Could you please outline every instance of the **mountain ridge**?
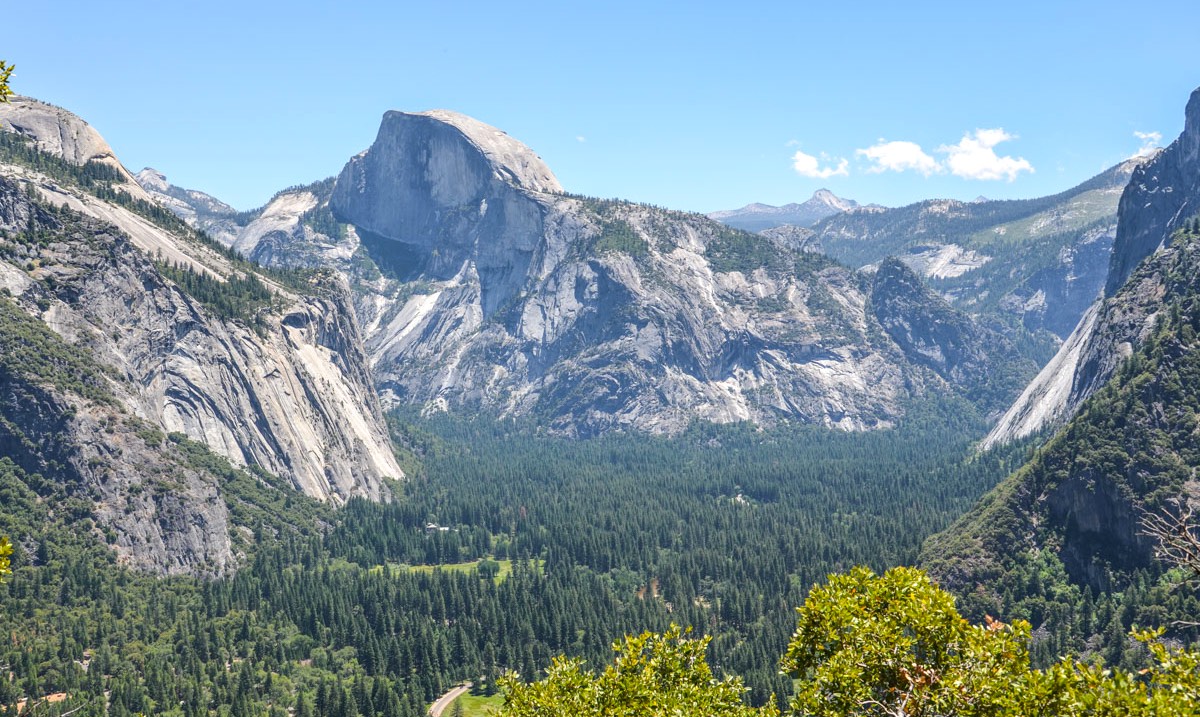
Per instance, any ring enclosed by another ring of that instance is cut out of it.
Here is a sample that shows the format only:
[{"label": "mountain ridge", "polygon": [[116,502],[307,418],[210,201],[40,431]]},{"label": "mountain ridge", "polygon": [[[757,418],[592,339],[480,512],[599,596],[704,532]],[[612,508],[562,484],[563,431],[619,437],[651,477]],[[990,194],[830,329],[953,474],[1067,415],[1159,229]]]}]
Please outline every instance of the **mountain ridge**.
[{"label": "mountain ridge", "polygon": [[827,189],[819,189],[814,192],[811,198],[801,203],[790,203],[780,206],[776,206],[760,203],[752,203],[738,209],[709,212],[706,216],[736,228],[757,232],[786,225],[808,228],[817,222],[835,214],[861,207],[856,201],[839,197]]}]

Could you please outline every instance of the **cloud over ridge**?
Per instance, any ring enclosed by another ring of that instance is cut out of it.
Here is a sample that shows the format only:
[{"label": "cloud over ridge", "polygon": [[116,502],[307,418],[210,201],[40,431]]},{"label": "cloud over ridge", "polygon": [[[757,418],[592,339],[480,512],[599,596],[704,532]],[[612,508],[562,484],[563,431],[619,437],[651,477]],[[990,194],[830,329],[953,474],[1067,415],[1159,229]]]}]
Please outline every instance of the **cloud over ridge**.
[{"label": "cloud over ridge", "polygon": [[994,129],[978,129],[973,133],[967,132],[957,145],[942,145],[937,151],[948,155],[943,165],[955,176],[976,180],[994,180],[1005,179],[1010,182],[1014,181],[1020,172],[1035,172],[1033,167],[1025,158],[997,155],[994,149],[998,144],[1016,139],[1016,135],[1012,135],[999,128]]},{"label": "cloud over ridge", "polygon": [[820,158],[797,150],[792,158],[794,170],[799,174],[806,177],[824,179],[836,176],[847,176],[849,172],[849,161],[843,158],[837,160],[836,166],[827,166],[823,168],[820,165],[822,159],[828,162],[834,160],[824,155]]},{"label": "cloud over ridge", "polygon": [[908,141],[887,141],[880,139],[878,143],[868,148],[856,150],[855,154],[866,158],[875,163],[865,171],[874,174],[889,171],[901,172],[909,170],[917,171],[925,176],[944,171],[938,161],[926,153],[917,143]]},{"label": "cloud over ridge", "polygon": [[[915,172],[927,177],[937,174],[947,173],[964,179],[988,181],[1005,180],[1012,183],[1022,172],[1035,173],[1033,165],[1025,158],[998,154],[995,147],[1018,138],[1001,128],[988,128],[966,132],[957,144],[942,144],[933,151],[946,157],[940,160],[923,149],[918,143],[904,140],[894,141],[880,139],[872,146],[855,150],[855,156],[869,162],[864,171],[868,174]],[[844,158],[834,158],[822,153],[819,157],[797,150],[792,157],[793,169],[802,176],[822,179],[849,175],[849,161]],[[1161,139],[1161,134],[1134,132],[1144,145],[1136,156],[1144,156],[1152,151],[1151,147]]]}]

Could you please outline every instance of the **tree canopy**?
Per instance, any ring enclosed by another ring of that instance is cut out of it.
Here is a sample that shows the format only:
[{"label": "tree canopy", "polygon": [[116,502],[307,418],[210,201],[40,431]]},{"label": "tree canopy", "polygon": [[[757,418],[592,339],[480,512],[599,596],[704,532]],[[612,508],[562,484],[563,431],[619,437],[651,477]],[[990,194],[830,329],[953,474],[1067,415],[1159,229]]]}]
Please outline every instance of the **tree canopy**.
[{"label": "tree canopy", "polygon": [[12,551],[11,545],[7,537],[0,537],[0,583],[4,582],[11,573],[10,558]]},{"label": "tree canopy", "polygon": [[9,81],[15,66],[6,64],[3,60],[0,60],[0,102],[7,102],[10,95],[13,94],[9,85]]},{"label": "tree canopy", "polygon": [[580,660],[558,657],[551,665],[544,680],[530,684],[522,683],[514,673],[500,679],[507,698],[500,717],[548,717],[555,715],[578,717],[638,717],[659,715],[677,717],[777,717],[778,711],[772,706],[753,708],[742,703],[743,687],[740,679],[732,677],[716,679],[706,661],[704,652],[709,638],[688,639],[681,628],[673,625],[665,634],[647,632],[614,645],[618,658],[598,676],[584,671]]},{"label": "tree canopy", "polygon": [[923,572],[914,568],[895,568],[879,577],[861,566],[844,575],[833,576],[826,585],[813,588],[799,613],[798,626],[782,662],[783,668],[802,680],[792,704],[798,713],[829,717],[849,715],[1002,714],[1015,689],[1022,689],[1030,675],[1028,645],[1031,627],[1022,621],[1010,626],[991,620],[984,626],[971,625],[957,613],[952,596],[933,585]]},{"label": "tree canopy", "polygon": [[[1152,631],[1135,635],[1150,651],[1151,665],[1138,673],[1065,659],[1043,671],[1030,668],[1030,625],[1020,620],[1010,626],[989,618],[984,625],[972,625],[957,613],[952,596],[934,585],[921,570],[899,566],[879,576],[860,566],[813,589],[799,611],[798,626],[782,660],[783,669],[799,682],[791,706],[794,714],[812,717],[987,717],[1113,715],[1171,717],[1200,714],[1200,652],[1167,646]],[[703,656],[707,639],[687,640],[678,626],[661,635],[646,633],[617,645],[618,660],[599,675],[586,673],[578,660],[555,659],[542,681],[524,685],[513,674],[502,680],[507,700],[500,717],[547,717],[559,715],[778,715],[774,707],[751,708],[741,703],[742,684],[735,678],[715,679]]]}]

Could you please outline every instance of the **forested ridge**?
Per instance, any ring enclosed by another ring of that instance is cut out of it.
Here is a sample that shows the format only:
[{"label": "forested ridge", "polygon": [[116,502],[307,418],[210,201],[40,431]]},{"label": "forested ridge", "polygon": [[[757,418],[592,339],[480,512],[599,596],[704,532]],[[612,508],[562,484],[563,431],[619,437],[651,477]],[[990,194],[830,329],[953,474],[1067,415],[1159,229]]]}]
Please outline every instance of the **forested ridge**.
[{"label": "forested ridge", "polygon": [[1075,419],[1036,450],[1032,461],[1005,481],[947,531],[929,540],[923,559],[940,579],[964,595],[964,612],[977,619],[988,613],[1006,619],[1027,619],[1036,627],[1033,661],[1045,666],[1062,654],[1076,654],[1128,667],[1138,666],[1146,653],[1126,637],[1133,626],[1164,626],[1171,638],[1191,645],[1199,639],[1200,596],[1186,574],[1156,557],[1156,542],[1146,533],[1145,516],[1178,513],[1195,494],[1195,467],[1200,460],[1200,342],[1200,274],[1200,222],[1191,221],[1173,237],[1171,247],[1138,269],[1139,274],[1161,274],[1166,298],[1152,335],[1123,365],[1111,381],[1084,404]]}]

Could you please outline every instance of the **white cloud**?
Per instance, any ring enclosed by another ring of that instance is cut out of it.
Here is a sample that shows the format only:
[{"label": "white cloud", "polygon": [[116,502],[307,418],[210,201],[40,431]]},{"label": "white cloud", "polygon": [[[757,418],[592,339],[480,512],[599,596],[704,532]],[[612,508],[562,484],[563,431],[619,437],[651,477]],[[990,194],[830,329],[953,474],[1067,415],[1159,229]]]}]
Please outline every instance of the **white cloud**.
[{"label": "white cloud", "polygon": [[821,159],[797,150],[792,158],[793,167],[798,174],[806,177],[823,179],[835,176],[845,176],[849,174],[848,166],[849,162],[843,158],[837,160],[836,166],[827,166],[821,169],[820,160],[834,161],[823,154]]},{"label": "white cloud", "polygon": [[1148,132],[1134,131],[1133,134],[1141,142],[1141,146],[1129,159],[1146,157],[1152,155],[1160,146],[1162,139],[1162,134],[1159,132]]},{"label": "white cloud", "polygon": [[941,166],[936,159],[924,152],[918,144],[908,141],[894,141],[888,142],[881,139],[877,144],[869,148],[856,150],[856,154],[865,157],[875,163],[867,171],[871,173],[881,173],[887,171],[903,172],[909,170],[914,170],[926,176],[943,171]]},{"label": "white cloud", "polygon": [[577,142],[582,143],[586,143],[587,141],[586,137],[581,135],[577,136],[576,137]]},{"label": "white cloud", "polygon": [[944,164],[952,174],[968,179],[985,180],[1007,179],[1011,183],[1021,171],[1034,172],[1033,166],[1026,159],[1007,156],[998,156],[993,149],[1001,143],[1017,138],[1001,129],[981,129],[965,134],[957,145],[942,145],[937,151],[948,154]]}]

